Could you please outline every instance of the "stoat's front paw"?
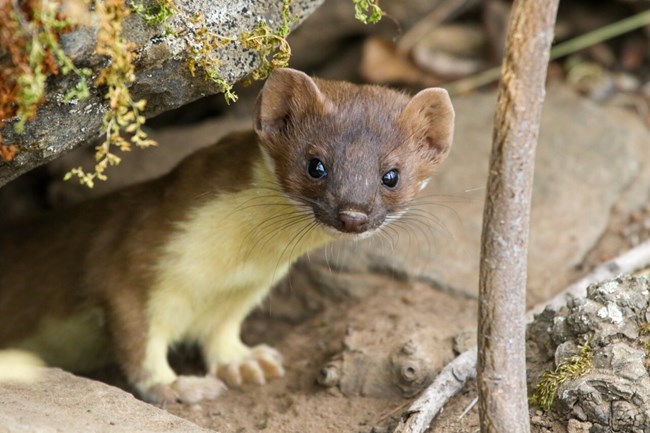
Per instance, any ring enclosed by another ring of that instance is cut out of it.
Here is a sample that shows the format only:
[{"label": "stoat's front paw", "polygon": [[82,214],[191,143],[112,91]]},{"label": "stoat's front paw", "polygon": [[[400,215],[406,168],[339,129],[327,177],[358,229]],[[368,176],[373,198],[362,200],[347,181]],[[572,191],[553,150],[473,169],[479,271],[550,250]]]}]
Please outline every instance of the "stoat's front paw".
[{"label": "stoat's front paw", "polygon": [[144,396],[145,400],[154,403],[162,403],[179,402],[192,404],[205,400],[213,400],[223,392],[226,388],[223,382],[212,376],[179,376],[174,382],[168,385],[164,385],[160,384],[151,386]]},{"label": "stoat's front paw", "polygon": [[217,365],[212,371],[230,387],[239,387],[245,382],[261,385],[266,383],[268,379],[278,378],[283,376],[285,372],[282,363],[282,355],[274,348],[264,345],[260,345],[251,349],[247,356],[237,361]]}]

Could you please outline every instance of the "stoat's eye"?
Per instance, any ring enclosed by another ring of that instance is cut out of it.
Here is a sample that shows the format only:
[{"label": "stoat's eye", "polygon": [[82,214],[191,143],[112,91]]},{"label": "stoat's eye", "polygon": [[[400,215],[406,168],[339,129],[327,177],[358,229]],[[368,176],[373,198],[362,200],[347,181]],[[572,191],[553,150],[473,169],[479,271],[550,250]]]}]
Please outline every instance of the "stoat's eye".
[{"label": "stoat's eye", "polygon": [[382,177],[382,184],[389,188],[394,188],[398,183],[399,178],[399,174],[397,170],[396,169],[392,169],[385,173]]},{"label": "stoat's eye", "polygon": [[312,158],[309,162],[308,168],[308,172],[309,176],[315,179],[321,179],[327,176],[327,172],[324,165],[320,160],[316,158]]}]

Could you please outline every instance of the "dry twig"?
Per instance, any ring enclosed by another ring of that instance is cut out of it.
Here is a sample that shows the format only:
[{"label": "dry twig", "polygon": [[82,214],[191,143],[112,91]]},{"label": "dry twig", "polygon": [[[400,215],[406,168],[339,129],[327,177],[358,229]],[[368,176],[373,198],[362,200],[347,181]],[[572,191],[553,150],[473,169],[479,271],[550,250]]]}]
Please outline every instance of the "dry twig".
[{"label": "dry twig", "polygon": [[477,380],[481,433],[526,433],[530,431],[526,386],[525,335],[525,308],[529,225],[536,144],[545,92],[544,87],[557,9],[559,0],[543,2],[516,0],[513,4],[507,36],[505,56],[499,89],[482,230],[479,281],[478,355]]}]

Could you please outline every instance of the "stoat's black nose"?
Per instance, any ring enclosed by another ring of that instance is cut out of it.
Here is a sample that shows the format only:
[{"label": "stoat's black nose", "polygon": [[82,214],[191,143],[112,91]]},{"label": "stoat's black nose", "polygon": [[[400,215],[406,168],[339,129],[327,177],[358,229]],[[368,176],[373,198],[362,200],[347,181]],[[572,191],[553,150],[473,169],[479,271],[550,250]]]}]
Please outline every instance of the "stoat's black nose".
[{"label": "stoat's black nose", "polygon": [[366,214],[361,212],[348,210],[343,210],[345,211],[340,211],[338,216],[341,224],[341,231],[345,232],[354,233],[362,233],[367,229],[368,217]]}]

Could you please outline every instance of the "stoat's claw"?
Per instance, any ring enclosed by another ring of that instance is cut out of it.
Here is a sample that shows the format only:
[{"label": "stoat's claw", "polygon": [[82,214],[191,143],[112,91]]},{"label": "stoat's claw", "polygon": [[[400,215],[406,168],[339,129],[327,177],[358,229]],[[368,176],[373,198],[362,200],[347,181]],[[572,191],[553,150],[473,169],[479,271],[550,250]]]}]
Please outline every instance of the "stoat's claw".
[{"label": "stoat's claw", "polygon": [[266,383],[268,379],[278,378],[283,376],[285,372],[282,366],[282,356],[277,350],[265,345],[261,345],[253,348],[248,356],[240,361],[219,365],[217,369],[217,376],[225,382],[230,387],[240,387],[244,382],[262,385]]}]

